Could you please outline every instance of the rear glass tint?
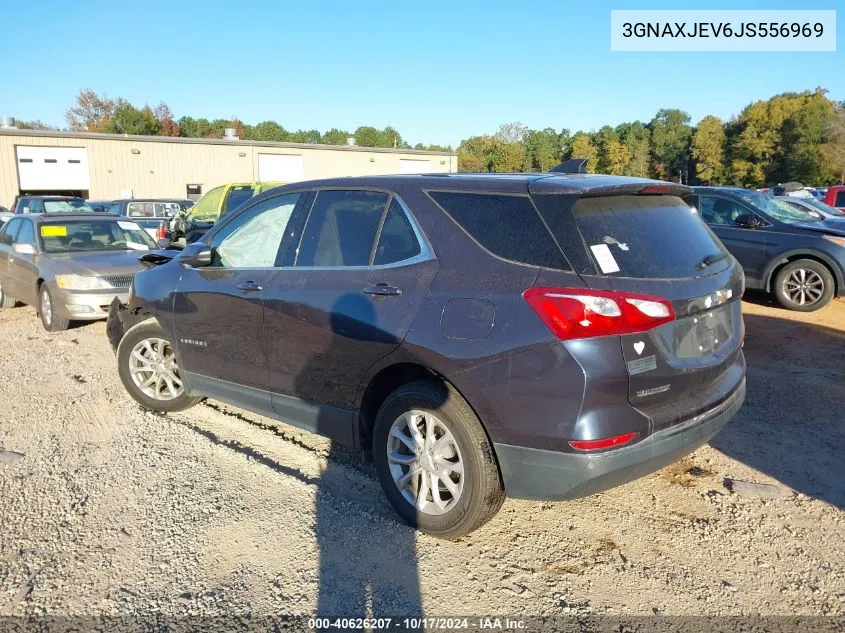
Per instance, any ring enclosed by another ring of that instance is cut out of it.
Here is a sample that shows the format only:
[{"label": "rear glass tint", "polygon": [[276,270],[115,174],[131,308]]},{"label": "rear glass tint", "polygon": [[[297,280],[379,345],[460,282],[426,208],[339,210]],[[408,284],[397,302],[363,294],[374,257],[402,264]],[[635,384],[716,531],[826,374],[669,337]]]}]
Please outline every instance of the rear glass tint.
[{"label": "rear glass tint", "polygon": [[[694,211],[677,196],[626,195],[578,199],[573,208],[575,221],[598,271],[615,276],[642,278],[675,278],[705,275],[724,268],[726,251]],[[713,263],[708,266],[701,263],[709,256]]]},{"label": "rear glass tint", "polygon": [[845,190],[841,190],[836,193],[834,204],[835,207],[845,207]]},{"label": "rear glass tint", "polygon": [[528,196],[430,191],[429,196],[436,202],[470,235],[482,246],[494,255],[511,261],[545,267],[566,270],[571,269],[561,251],[540,218]]}]

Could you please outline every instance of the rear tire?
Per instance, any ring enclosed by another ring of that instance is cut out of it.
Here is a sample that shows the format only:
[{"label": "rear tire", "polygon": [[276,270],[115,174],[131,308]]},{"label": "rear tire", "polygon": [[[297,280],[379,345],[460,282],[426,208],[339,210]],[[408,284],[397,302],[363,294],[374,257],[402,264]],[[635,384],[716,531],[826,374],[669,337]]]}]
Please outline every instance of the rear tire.
[{"label": "rear tire", "polygon": [[809,259],[802,259],[788,263],[780,269],[775,278],[774,285],[774,293],[779,304],[786,309],[804,312],[811,312],[822,308],[830,302],[834,294],[835,286],[833,275],[825,265],[817,261]]},{"label": "rear tire", "polygon": [[148,320],[134,326],[126,332],[118,345],[117,352],[118,372],[123,385],[132,398],[147,410],[159,412],[175,412],[187,409],[201,402],[204,398],[190,396],[185,393],[181,376],[174,352],[167,335],[156,321]]},{"label": "rear tire", "polygon": [[56,310],[56,304],[52,294],[46,284],[42,284],[39,288],[38,295],[38,312],[44,329],[49,332],[55,332],[67,330],[69,326],[70,320],[59,315]]},{"label": "rear tire", "polygon": [[490,442],[479,420],[469,405],[454,388],[442,382],[431,380],[419,380],[400,387],[388,396],[379,410],[373,431],[373,457],[380,482],[390,503],[406,523],[436,537],[455,540],[476,529],[491,519],[499,510],[505,497],[497,461]]},{"label": "rear tire", "polygon": [[7,295],[3,290],[2,286],[0,286],[0,309],[7,309],[15,307],[17,301],[12,297]]}]

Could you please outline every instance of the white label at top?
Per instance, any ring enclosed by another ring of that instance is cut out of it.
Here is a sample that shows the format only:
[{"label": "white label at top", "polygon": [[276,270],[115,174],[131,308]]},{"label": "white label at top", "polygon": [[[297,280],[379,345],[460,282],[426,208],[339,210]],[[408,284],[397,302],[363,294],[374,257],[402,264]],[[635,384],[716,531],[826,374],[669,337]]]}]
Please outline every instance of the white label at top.
[{"label": "white label at top", "polygon": [[611,10],[611,51],[836,51],[836,10]]}]

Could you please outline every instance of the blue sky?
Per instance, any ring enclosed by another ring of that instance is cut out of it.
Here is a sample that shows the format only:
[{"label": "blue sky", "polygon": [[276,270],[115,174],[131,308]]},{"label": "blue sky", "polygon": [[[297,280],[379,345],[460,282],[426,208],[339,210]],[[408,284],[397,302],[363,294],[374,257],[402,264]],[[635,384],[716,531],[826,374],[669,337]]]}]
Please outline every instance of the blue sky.
[{"label": "blue sky", "polygon": [[289,129],[354,129],[360,125],[395,126],[407,141],[456,145],[467,136],[493,132],[502,122],[519,121],[530,127],[589,129],[636,119],[648,121],[660,107],[679,107],[690,113],[694,122],[711,113],[726,119],[751,101],[783,92],[826,87],[833,98],[845,100],[845,46],[842,1],[699,2],[684,9],[839,9],[836,53],[632,53],[610,52],[610,9],[677,9],[677,2],[567,0],[380,2],[373,1],[179,2],[21,2],[0,23],[4,65],[0,89],[0,114],[64,125],[64,113],[82,87],[140,104],[165,101],[175,114],[212,118],[236,116],[251,124],[271,118]]}]

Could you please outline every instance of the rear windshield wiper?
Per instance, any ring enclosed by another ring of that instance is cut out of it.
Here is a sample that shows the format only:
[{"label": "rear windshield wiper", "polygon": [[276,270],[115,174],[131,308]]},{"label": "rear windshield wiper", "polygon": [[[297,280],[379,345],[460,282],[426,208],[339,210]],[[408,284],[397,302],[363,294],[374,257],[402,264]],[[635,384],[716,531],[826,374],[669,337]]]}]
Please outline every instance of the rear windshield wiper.
[{"label": "rear windshield wiper", "polygon": [[723,252],[719,253],[711,254],[706,256],[695,265],[696,270],[702,270],[721,260],[726,258],[727,254]]}]

